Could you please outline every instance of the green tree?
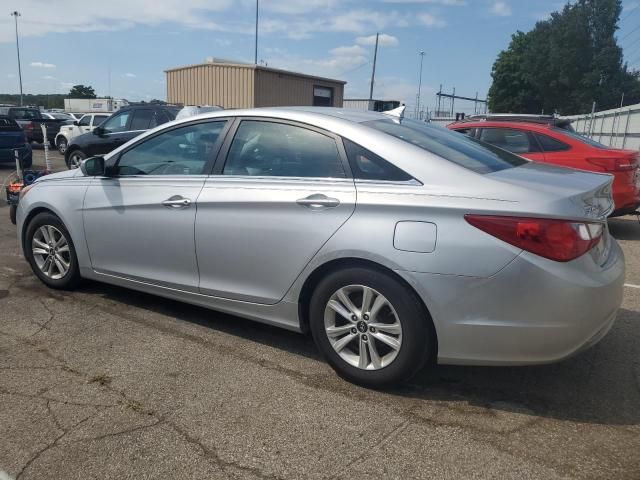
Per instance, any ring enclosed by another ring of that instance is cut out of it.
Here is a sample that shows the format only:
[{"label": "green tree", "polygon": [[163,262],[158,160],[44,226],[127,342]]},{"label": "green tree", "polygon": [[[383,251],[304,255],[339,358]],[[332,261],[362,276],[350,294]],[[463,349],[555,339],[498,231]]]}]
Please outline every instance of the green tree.
[{"label": "green tree", "polygon": [[69,93],[69,98],[97,98],[93,87],[83,85],[79,85],[74,85],[71,89]]},{"label": "green tree", "polygon": [[618,45],[614,36],[621,10],[621,0],[578,0],[574,3],[567,4],[562,11],[552,13],[550,19],[538,22],[532,31],[525,33],[519,31],[513,35],[509,47],[500,53],[492,69],[493,82],[489,92],[489,107],[492,111],[525,113],[556,112],[563,114],[581,113],[589,110],[594,99],[599,109],[613,108],[618,105],[624,91],[627,104],[640,102],[640,80],[637,72],[630,72],[622,59],[622,50]]}]

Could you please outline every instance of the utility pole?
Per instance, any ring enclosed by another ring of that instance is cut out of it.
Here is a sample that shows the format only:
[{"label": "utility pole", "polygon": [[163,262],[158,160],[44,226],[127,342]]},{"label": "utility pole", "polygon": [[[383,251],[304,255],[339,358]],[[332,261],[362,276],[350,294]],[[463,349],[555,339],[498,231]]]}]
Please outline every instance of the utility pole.
[{"label": "utility pole", "polygon": [[19,75],[20,97],[20,106],[24,105],[23,104],[23,92],[21,72],[20,51],[19,51],[18,28],[18,17],[22,15],[17,11],[13,11],[10,15],[14,17],[15,21],[16,43],[17,50],[18,68]]},{"label": "utility pole", "polygon": [[376,35],[376,40],[375,44],[373,64],[371,80],[370,88],[369,103],[369,109],[372,109],[373,92],[375,79],[375,75],[377,56],[378,46],[379,32],[377,32]]},{"label": "utility pole", "polygon": [[420,111],[420,107],[421,85],[422,79],[423,65],[423,61],[425,53],[424,51],[420,51],[419,53],[420,57],[420,62],[419,81],[417,97],[416,114],[416,119],[418,116]]},{"label": "utility pole", "polygon": [[259,4],[259,0],[256,0],[256,10],[255,31],[255,47],[254,64],[257,65],[258,63],[258,24]]}]

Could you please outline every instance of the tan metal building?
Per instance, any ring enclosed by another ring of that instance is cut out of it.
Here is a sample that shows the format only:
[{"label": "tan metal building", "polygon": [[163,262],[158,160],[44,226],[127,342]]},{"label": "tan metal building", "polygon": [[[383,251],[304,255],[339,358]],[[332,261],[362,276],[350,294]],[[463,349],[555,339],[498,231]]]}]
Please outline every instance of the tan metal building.
[{"label": "tan metal building", "polygon": [[345,81],[319,77],[251,64],[235,63],[227,61],[214,60],[201,64],[175,68],[166,70],[167,102],[188,105],[217,105],[227,108],[244,108],[278,106],[325,106],[342,107]]}]

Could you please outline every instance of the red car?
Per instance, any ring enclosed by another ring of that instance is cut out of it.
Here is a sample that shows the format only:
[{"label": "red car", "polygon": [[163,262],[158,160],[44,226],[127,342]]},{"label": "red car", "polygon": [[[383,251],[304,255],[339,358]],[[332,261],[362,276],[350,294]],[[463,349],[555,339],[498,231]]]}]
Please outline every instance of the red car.
[{"label": "red car", "polygon": [[553,117],[500,117],[487,116],[482,119],[468,119],[448,125],[448,128],[468,135],[534,161],[602,173],[608,173],[614,176],[612,189],[615,209],[611,216],[618,216],[635,212],[640,204],[640,174],[639,170],[640,152],[610,148],[574,132],[567,121],[563,122]]}]

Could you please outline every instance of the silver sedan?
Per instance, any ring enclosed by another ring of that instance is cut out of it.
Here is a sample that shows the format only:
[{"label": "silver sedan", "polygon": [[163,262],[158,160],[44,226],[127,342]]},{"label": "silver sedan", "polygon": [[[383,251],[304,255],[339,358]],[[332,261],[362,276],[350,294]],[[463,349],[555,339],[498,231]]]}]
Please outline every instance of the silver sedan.
[{"label": "silver sedan", "polygon": [[613,208],[610,176],[540,165],[445,129],[403,118],[400,114],[382,114],[325,108],[272,108],[213,112],[172,122],[151,130],[105,156],[87,159],[79,169],[43,177],[22,193],[17,215],[19,243],[34,273],[51,288],[73,289],[85,278],[132,288],[301,332],[310,332],[323,355],[338,373],[353,382],[376,387],[405,380],[429,362],[484,365],[539,364],[561,360],[597,342],[611,327],[622,299],[624,256],[607,229],[606,217]]}]

